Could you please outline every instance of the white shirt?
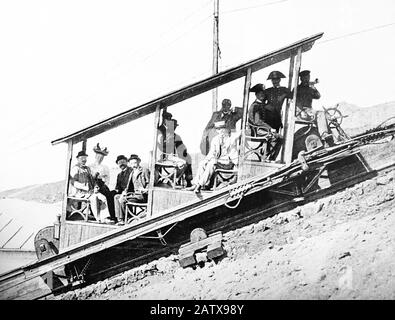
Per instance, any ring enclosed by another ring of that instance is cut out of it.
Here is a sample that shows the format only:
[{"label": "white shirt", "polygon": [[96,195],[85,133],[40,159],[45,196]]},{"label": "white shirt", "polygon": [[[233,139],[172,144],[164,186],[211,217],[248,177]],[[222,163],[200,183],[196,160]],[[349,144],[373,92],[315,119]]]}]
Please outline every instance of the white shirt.
[{"label": "white shirt", "polygon": [[237,141],[241,134],[241,131],[239,131],[234,134],[230,135],[225,135],[224,137],[220,137],[220,135],[215,136],[211,141],[210,150],[206,157],[206,160],[210,160],[214,158],[218,160],[218,162],[226,164],[230,162],[230,161],[236,164],[238,163],[238,150]]},{"label": "white shirt", "polygon": [[99,173],[99,178],[101,178],[107,186],[110,182],[110,174],[108,166],[101,164],[94,163],[88,166],[90,167],[92,174],[92,176],[95,177],[96,173]]}]

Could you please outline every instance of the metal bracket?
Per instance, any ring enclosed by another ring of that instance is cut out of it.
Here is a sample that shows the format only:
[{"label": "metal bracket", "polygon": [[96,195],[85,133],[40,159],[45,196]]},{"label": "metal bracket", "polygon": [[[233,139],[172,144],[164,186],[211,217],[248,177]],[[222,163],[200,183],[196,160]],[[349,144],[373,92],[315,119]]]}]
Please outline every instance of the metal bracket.
[{"label": "metal bracket", "polygon": [[163,235],[161,229],[156,230],[157,235],[158,235],[157,237],[153,236],[141,236],[137,238],[148,239],[158,239],[162,244],[162,245],[166,246],[167,244],[167,242],[165,240],[165,236],[169,233],[171,229],[173,229],[178,222],[175,222],[169,229],[168,228],[164,234]]},{"label": "metal bracket", "polygon": [[306,187],[307,188],[302,189],[302,193],[306,193],[315,183],[321,176],[324,170],[325,170],[327,166],[326,164],[322,166],[319,171],[310,182]]},{"label": "metal bracket", "polygon": [[85,282],[85,275],[88,268],[91,263],[92,258],[89,258],[88,260],[81,271],[82,272],[78,272],[77,268],[74,264],[74,270],[75,274],[73,277],[72,275],[71,282],[73,286],[75,286]]}]

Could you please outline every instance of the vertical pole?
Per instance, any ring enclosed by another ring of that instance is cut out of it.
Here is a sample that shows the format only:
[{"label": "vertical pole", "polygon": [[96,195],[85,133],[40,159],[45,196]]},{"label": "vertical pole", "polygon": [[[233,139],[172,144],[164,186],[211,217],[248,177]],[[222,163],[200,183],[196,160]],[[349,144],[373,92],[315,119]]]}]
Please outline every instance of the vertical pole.
[{"label": "vertical pole", "polygon": [[[287,134],[287,121],[291,100],[292,99],[287,99],[286,106],[285,110],[284,111],[282,119],[282,123],[284,124],[281,134],[285,138]],[[288,82],[288,88],[291,92],[292,88],[292,83],[294,71],[295,63],[295,56],[293,53],[290,59],[290,64]],[[281,160],[283,163],[284,159],[285,149],[283,144],[281,151]]]},{"label": "vertical pole", "polygon": [[68,146],[66,162],[65,177],[65,183],[62,208],[62,213],[61,222],[64,223],[66,219],[67,201],[69,189],[69,185],[70,173],[72,158],[73,148],[73,144],[72,140],[68,140]]},{"label": "vertical pole", "polygon": [[155,179],[155,167],[157,151],[158,143],[157,141],[158,137],[158,130],[160,118],[160,106],[159,104],[156,108],[154,120],[154,135],[153,146],[151,155],[150,160],[150,178],[148,191],[147,212],[148,217],[152,216],[153,202],[153,191]]},{"label": "vertical pole", "polygon": [[87,141],[85,138],[82,142],[82,151],[86,152],[87,146]]},{"label": "vertical pole", "polygon": [[245,144],[245,132],[248,114],[249,95],[249,91],[251,84],[251,75],[252,73],[251,68],[248,68],[245,78],[245,81],[243,95],[243,115],[241,125],[241,131],[242,129],[239,157],[239,179],[241,179],[244,170],[244,166]]},{"label": "vertical pole", "polygon": [[284,137],[284,160],[286,164],[290,164],[292,161],[293,141],[294,137],[295,125],[295,115],[296,103],[297,91],[298,79],[301,63],[301,48],[298,48],[295,64],[294,72],[293,77],[293,89],[294,87],[293,97],[289,107],[285,129],[286,134]]},{"label": "vertical pole", "polygon": [[[218,73],[218,67],[219,45],[219,0],[214,0],[214,15],[213,36],[213,65],[212,63],[213,75],[214,75]],[[217,110],[218,90],[216,87],[212,92],[212,112],[218,111]]]}]

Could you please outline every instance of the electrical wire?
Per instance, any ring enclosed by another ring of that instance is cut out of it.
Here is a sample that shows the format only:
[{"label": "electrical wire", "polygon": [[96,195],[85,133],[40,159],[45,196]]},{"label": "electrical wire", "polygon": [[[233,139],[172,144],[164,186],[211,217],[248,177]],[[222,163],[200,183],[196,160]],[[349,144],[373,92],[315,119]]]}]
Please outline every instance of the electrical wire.
[{"label": "electrical wire", "polygon": [[339,36],[334,37],[329,39],[317,41],[317,44],[321,44],[334,41],[336,40],[340,40],[348,37],[357,35],[369,32],[380,29],[388,27],[393,26],[395,25],[395,21],[390,23],[382,25],[379,25],[365,29],[364,29],[346,34]]},{"label": "electrical wire", "polygon": [[[22,133],[26,132],[26,130],[35,125],[38,125],[39,120],[40,121],[39,125],[42,127],[43,126],[42,119],[51,114],[58,111],[55,109],[50,109],[45,111],[38,115],[36,119],[30,121],[22,126],[22,131],[19,127],[17,131],[10,133],[10,136],[14,136],[17,135],[17,138]],[[213,0],[209,0],[202,4],[198,9],[193,11],[188,15],[174,24],[159,35],[159,38],[161,38],[172,31],[181,24],[184,23],[201,11],[210,4]],[[110,73],[122,66],[122,62],[118,62],[118,63],[114,65],[108,73],[103,76],[107,78]],[[34,127],[33,130],[28,131],[26,135],[25,133],[20,139],[16,140],[17,143],[23,140],[37,130]],[[129,58],[132,58],[136,56],[138,52],[145,52],[139,48],[134,50],[133,51]],[[84,100],[88,99],[95,95],[100,89],[99,87],[86,98]],[[159,47],[155,52],[160,51],[161,47]],[[143,58],[143,62],[147,60],[147,58]],[[13,145],[16,141],[11,141]],[[73,110],[77,107],[71,107]],[[79,102],[78,106],[82,104]],[[44,124],[48,124],[48,120],[47,122]]]},{"label": "electrical wire", "polygon": [[290,1],[288,0],[281,0],[279,1],[275,1],[259,5],[247,7],[245,7],[229,10],[222,11],[221,14],[226,14],[243,11],[259,8],[282,3]]}]

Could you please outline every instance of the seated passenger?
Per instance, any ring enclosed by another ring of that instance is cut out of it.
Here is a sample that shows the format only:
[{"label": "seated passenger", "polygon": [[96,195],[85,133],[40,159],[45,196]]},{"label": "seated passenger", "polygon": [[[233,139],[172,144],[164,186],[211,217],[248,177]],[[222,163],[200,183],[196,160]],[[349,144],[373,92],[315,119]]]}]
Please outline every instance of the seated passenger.
[{"label": "seated passenger", "polygon": [[80,151],[77,155],[77,159],[78,163],[71,169],[70,174],[70,182],[72,186],[70,195],[71,195],[77,198],[82,198],[89,199],[91,209],[96,221],[106,223],[111,223],[111,220],[109,218],[109,213],[106,198],[103,194],[99,193],[99,188],[95,182],[90,169],[86,164],[88,155],[84,151]]},{"label": "seated passenger", "polygon": [[269,155],[268,160],[274,160],[277,156],[280,149],[281,143],[281,136],[277,133],[282,125],[281,122],[281,113],[278,112],[278,109],[273,106],[266,98],[266,92],[265,88],[263,84],[258,84],[250,89],[250,92],[255,92],[256,100],[252,104],[249,109],[248,118],[249,123],[259,127],[256,131],[252,130],[251,135],[263,136],[269,133],[270,135],[268,139],[270,149],[266,151]]},{"label": "seated passenger", "polygon": [[205,159],[200,162],[197,174],[193,181],[193,186],[187,189],[196,193],[200,192],[201,188],[207,188],[209,185],[216,168],[231,170],[238,162],[238,154],[237,141],[240,136],[241,130],[232,136],[230,127],[226,125],[225,121],[220,121],[215,123],[215,127],[217,131],[217,135],[212,140],[210,150]]},{"label": "seated passenger", "polygon": [[210,145],[212,138],[216,135],[215,122],[220,121],[225,121],[226,125],[228,125],[233,132],[236,128],[236,124],[242,117],[243,113],[243,109],[238,107],[232,108],[232,104],[230,99],[223,99],[222,106],[221,110],[213,112],[212,116],[205,128],[203,133],[201,142],[200,147],[201,152],[204,156],[208,154]]},{"label": "seated passenger", "polygon": [[[131,172],[128,183],[126,188],[127,192],[123,192],[119,200],[120,204],[121,202],[124,207],[127,201],[139,203],[147,203],[147,198],[148,192],[147,188],[149,184],[149,170],[140,166],[141,160],[138,155],[132,154],[129,159],[129,165],[132,171]],[[123,225],[124,216],[126,209],[119,211],[120,215],[116,218],[119,220],[118,225]]]},{"label": "seated passenger", "polygon": [[124,216],[124,197],[127,193],[133,191],[127,189],[129,180],[132,170],[128,165],[128,159],[123,155],[119,155],[116,160],[117,164],[122,171],[117,175],[117,180],[115,188],[116,189],[111,191],[114,200],[115,216],[115,221],[118,221],[118,218]]},{"label": "seated passenger", "polygon": [[89,166],[93,177],[99,189],[99,193],[103,194],[106,198],[108,206],[109,213],[110,215],[110,219],[115,222],[114,197],[111,192],[108,186],[110,182],[110,172],[108,166],[103,164],[104,157],[108,155],[107,148],[101,149],[99,143],[92,149],[95,153],[95,162]]},{"label": "seated passenger", "polygon": [[248,111],[248,122],[253,125],[266,127],[270,129],[268,125],[264,122],[262,121],[261,116],[267,102],[265,94],[265,87],[262,83],[258,83],[249,90],[250,92],[254,92],[256,97],[256,99],[251,105]]},{"label": "seated passenger", "polygon": [[184,175],[187,187],[191,187],[191,181],[193,177],[192,172],[192,157],[188,154],[187,149],[181,138],[175,131],[178,126],[177,120],[173,119],[171,114],[166,112],[163,116],[163,120],[162,124],[158,129],[158,148],[161,153],[159,157],[158,156],[159,161],[168,161],[174,164],[177,169],[176,174],[178,178]]}]

